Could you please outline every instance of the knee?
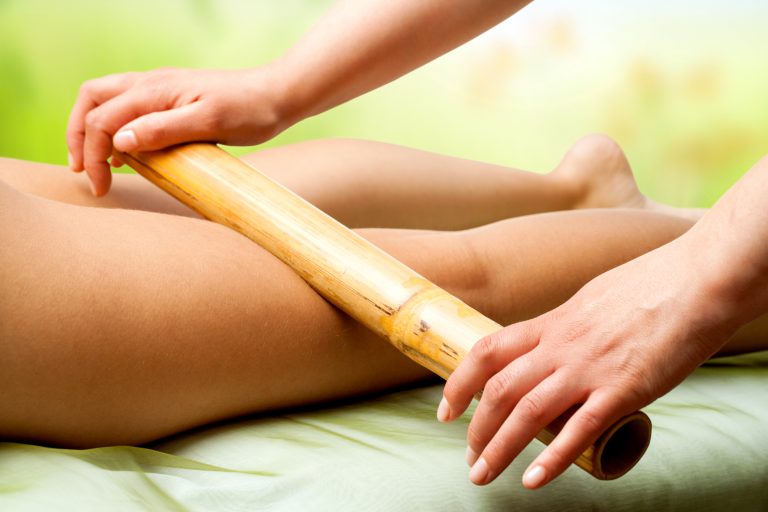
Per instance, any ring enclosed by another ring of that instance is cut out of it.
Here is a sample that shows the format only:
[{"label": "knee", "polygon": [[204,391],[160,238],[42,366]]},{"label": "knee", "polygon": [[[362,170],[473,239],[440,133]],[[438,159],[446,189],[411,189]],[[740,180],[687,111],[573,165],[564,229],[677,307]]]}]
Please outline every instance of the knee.
[{"label": "knee", "polygon": [[472,307],[479,308],[485,304],[491,282],[488,264],[481,251],[473,242],[472,237],[463,232],[439,232],[392,229],[357,229],[359,234],[382,249],[438,286],[461,299]]}]

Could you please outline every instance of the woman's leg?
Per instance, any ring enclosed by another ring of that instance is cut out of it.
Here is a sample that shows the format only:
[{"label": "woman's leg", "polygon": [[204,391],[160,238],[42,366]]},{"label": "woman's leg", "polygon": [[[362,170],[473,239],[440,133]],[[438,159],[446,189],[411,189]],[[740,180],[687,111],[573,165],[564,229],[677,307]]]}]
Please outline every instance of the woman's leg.
[{"label": "woman's leg", "polygon": [[505,218],[540,212],[573,209],[578,193],[577,187],[553,174],[538,174],[480,162],[450,157],[380,142],[348,139],[331,139],[301,142],[290,146],[264,150],[247,156],[243,159],[286,186],[350,227],[381,227],[456,230],[482,225]]},{"label": "woman's leg", "polygon": [[[577,142],[554,171],[544,175],[478,162],[453,158],[377,142],[354,140],[327,140],[306,142],[263,151],[247,156],[246,161],[351,227],[388,227],[456,230],[482,225],[506,218],[540,212],[592,207],[668,208],[678,215],[682,211],[653,203],[640,194],[628,163],[621,149],[607,137],[592,135]],[[196,214],[137,175],[115,174],[113,192],[102,198],[95,198],[89,193],[84,176],[71,173],[62,167],[0,159],[0,179],[25,192],[73,204],[134,209],[191,216]]]},{"label": "woman's leg", "polygon": [[0,181],[0,363],[0,437],[75,446],[142,442],[215,420],[256,411],[364,393],[424,379],[429,374],[328,304],[287,267],[244,237],[224,227],[203,220],[122,209],[98,209],[64,204],[19,193]]},{"label": "woman's leg", "polygon": [[68,168],[62,166],[4,158],[0,158],[0,180],[25,193],[74,205],[109,208],[121,208],[148,211],[200,218],[198,214],[137,174],[115,173],[112,178],[113,185],[109,194],[98,198],[91,193],[85,175],[72,173]]},{"label": "woman's leg", "polygon": [[567,153],[555,169],[546,175],[491,164],[451,157],[379,142],[345,139],[310,141],[253,153],[244,159],[350,227],[381,227],[455,230],[484,225],[503,219],[544,212],[588,208],[624,207],[653,210],[698,220],[703,211],[674,208],[653,202],[640,193],[625,154],[613,140],[603,135],[589,135],[579,140]]},{"label": "woman's leg", "polygon": [[[202,220],[130,210],[79,207],[22,194],[0,182],[0,325],[0,437],[76,446],[144,442],[198,425],[247,413],[361,394],[424,380],[429,374],[324,301],[289,269],[253,243],[225,228]],[[503,323],[536,315],[562,302],[592,276],[681,235],[692,223],[678,218],[637,210],[590,211],[523,217],[460,233],[363,230],[362,234],[465,301]]]}]

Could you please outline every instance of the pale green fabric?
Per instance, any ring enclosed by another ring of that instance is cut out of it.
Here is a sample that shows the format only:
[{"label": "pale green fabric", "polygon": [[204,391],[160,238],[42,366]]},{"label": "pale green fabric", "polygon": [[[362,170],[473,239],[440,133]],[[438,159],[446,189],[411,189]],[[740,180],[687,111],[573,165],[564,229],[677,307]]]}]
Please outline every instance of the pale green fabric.
[{"label": "pale green fabric", "polygon": [[619,480],[601,483],[574,467],[542,491],[525,491],[519,484],[520,473],[541,449],[539,443],[529,446],[505,474],[489,487],[481,488],[470,485],[464,457],[467,415],[450,426],[435,422],[435,410],[441,394],[441,386],[399,392],[363,402],[239,421],[186,434],[148,448],[116,447],[81,451],[53,449],[13,443],[0,444],[0,511],[132,511],[155,510],[224,511],[402,510],[413,511],[494,510],[528,511],[587,510],[633,511],[704,510],[767,511],[768,499],[768,352],[744,358],[717,362],[699,369],[676,389],[646,409],[654,423],[653,441],[647,454],[636,468]]}]

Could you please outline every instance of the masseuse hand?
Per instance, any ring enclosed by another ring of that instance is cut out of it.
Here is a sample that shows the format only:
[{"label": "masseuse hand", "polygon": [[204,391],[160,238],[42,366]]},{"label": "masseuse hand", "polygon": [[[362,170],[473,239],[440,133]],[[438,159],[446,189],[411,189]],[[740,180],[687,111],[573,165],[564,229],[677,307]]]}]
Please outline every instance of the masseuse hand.
[{"label": "masseuse hand", "polygon": [[68,123],[67,140],[72,170],[87,172],[96,196],[108,192],[111,179],[107,162],[113,146],[122,151],[158,149],[182,142],[206,140],[238,145],[249,145],[263,142],[307,116],[318,114],[393,80],[467,41],[521,9],[531,0],[454,0],[448,10],[442,0],[404,1],[371,0],[364,2],[340,1],[299,41],[279,59],[264,67],[239,71],[168,70],[112,75],[87,82],[81,89]]},{"label": "masseuse hand", "polygon": [[[211,70],[163,69],[154,71],[111,75],[85,82],[81,88],[68,122],[67,141],[72,171],[87,171],[94,195],[103,195],[109,190],[111,179],[109,160],[113,147],[121,151],[153,150],[188,141],[213,141],[236,145],[255,144],[271,138],[286,127],[286,117],[278,80],[270,66],[246,70]],[[114,161],[115,167],[122,164]]]},{"label": "masseuse hand", "polygon": [[534,319],[509,326],[477,343],[447,382],[438,416],[443,421],[454,419],[464,413],[476,392],[484,390],[468,429],[468,463],[473,464],[469,479],[480,485],[490,483],[505,469],[545,426],[575,404],[582,404],[553,442],[539,455],[524,474],[522,483],[529,488],[539,488],[560,474],[617,419],[649,403],[674,387],[725,343],[737,326],[727,326],[715,289],[702,277],[708,273],[695,263],[702,252],[691,245],[691,237],[685,236],[595,278],[563,305]]}]

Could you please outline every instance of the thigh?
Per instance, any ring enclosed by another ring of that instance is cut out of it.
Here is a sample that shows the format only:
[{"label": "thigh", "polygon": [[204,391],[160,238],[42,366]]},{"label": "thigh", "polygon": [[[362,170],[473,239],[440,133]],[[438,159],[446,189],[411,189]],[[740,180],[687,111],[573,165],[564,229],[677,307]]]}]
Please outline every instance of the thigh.
[{"label": "thigh", "polygon": [[74,205],[109,208],[119,208],[141,210],[200,218],[199,215],[135,173],[114,173],[110,194],[102,197],[94,197],[90,191],[85,173],[73,173],[66,167],[49,164],[24,161],[0,157],[0,180],[24,193]]},{"label": "thigh", "polygon": [[235,232],[203,220],[122,209],[97,209],[70,205],[22,194],[0,182],[0,280],[3,284],[0,295],[0,437],[73,446],[144,442],[202,424],[242,414],[378,391],[424,379],[430,374],[328,304],[280,261]]}]

